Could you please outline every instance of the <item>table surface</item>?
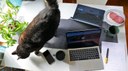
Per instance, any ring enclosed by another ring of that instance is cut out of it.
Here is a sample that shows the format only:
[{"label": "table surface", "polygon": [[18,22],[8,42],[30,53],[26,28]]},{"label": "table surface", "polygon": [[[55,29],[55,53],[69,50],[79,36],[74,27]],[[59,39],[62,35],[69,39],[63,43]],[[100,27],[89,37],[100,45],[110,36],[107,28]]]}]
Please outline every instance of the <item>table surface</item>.
[{"label": "table surface", "polygon": [[[11,55],[11,54],[16,48],[17,44],[14,46],[6,49],[3,61],[3,65],[11,67],[20,68],[35,71],[43,71],[41,70],[48,71],[69,71],[69,65],[66,57],[64,61],[59,61],[56,59],[54,63],[51,65],[48,64],[45,59],[40,56],[37,56],[33,53],[31,53],[30,57],[26,59],[17,60],[17,56]],[[121,26],[119,28],[120,31],[118,35],[118,43],[112,43],[106,42],[102,42],[103,45],[102,46],[104,52],[102,52],[102,56],[104,60],[105,55],[106,51],[105,53],[106,47],[114,47],[110,49],[112,50],[112,55],[109,57],[111,57],[108,63],[109,64],[104,64],[104,70],[100,70],[103,71],[127,71],[126,68],[127,55],[126,46],[126,42],[125,29],[125,25]],[[31,21],[44,7],[43,1],[39,0],[40,1],[36,3],[32,2],[24,2],[19,12],[19,16],[24,18],[25,21],[31,22]],[[65,3],[59,3],[59,7],[61,12],[61,19],[68,19],[73,16],[74,12],[76,8],[77,4]],[[110,9],[117,9],[123,12],[123,7],[119,6],[112,6],[96,5],[91,5],[85,4],[88,6],[89,6],[105,10],[106,11]],[[45,48],[47,47],[41,49],[41,52],[46,51],[44,50],[49,49],[50,51],[53,55],[59,50],[62,50],[60,49]],[[65,49],[64,51],[66,51]]]}]

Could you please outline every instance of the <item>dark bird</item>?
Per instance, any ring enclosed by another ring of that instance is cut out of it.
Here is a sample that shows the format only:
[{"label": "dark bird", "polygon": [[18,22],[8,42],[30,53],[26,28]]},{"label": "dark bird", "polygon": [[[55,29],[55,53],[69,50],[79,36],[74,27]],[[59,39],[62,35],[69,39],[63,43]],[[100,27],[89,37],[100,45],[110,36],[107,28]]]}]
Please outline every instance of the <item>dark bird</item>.
[{"label": "dark bird", "polygon": [[45,3],[46,7],[36,16],[28,26],[23,32],[20,36],[19,39],[19,43],[16,50],[13,53],[12,51],[12,55],[17,55],[18,57],[18,59],[24,59],[28,57],[29,57],[30,53],[34,51],[35,51],[35,54],[38,54],[40,49],[44,46],[44,44],[54,36],[59,25],[60,19],[60,11],[58,7],[58,3],[57,0],[46,0]]}]

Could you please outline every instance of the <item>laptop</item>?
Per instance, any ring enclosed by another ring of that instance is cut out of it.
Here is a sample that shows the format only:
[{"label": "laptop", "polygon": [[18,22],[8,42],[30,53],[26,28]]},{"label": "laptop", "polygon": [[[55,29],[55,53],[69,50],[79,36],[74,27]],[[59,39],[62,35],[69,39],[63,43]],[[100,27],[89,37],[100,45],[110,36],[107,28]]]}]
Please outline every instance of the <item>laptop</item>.
[{"label": "laptop", "polygon": [[104,69],[103,62],[100,52],[99,47],[98,46],[94,46],[92,47],[88,47],[78,48],[72,49],[68,49],[68,54],[69,58],[68,56],[69,61],[68,59],[69,63],[69,67],[70,71],[78,71],[93,70],[100,70]]},{"label": "laptop", "polygon": [[76,8],[75,12],[72,18],[73,20],[87,24],[98,27],[102,27],[103,20],[105,11],[103,10],[91,7],[79,4],[78,4]]},{"label": "laptop", "polygon": [[69,65],[71,71],[77,71],[92,70],[100,70],[104,68],[103,63],[102,57],[101,56],[100,49],[101,49],[99,45],[100,43],[100,41],[101,29],[97,28],[95,29],[90,29],[83,31],[77,31],[67,32],[66,35],[67,40],[68,52],[68,57],[69,55],[68,59],[69,63],[70,67]]}]

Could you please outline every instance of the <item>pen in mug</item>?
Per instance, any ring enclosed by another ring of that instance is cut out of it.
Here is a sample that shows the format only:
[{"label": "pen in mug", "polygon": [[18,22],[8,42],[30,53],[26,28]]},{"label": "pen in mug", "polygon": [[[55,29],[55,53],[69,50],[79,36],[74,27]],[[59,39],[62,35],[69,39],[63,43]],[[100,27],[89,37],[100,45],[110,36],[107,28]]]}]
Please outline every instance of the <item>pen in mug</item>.
[{"label": "pen in mug", "polygon": [[109,48],[107,48],[107,51],[105,61],[106,65],[108,63],[108,59],[109,53]]}]

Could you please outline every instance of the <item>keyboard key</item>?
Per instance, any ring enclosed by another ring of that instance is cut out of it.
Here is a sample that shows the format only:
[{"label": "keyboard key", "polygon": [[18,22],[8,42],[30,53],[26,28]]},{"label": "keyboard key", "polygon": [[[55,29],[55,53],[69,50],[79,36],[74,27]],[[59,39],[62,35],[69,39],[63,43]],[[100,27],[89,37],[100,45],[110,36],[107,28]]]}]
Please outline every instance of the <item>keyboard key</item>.
[{"label": "keyboard key", "polygon": [[97,48],[91,48],[87,49],[79,49],[73,50],[69,50],[70,60],[71,61],[84,60],[95,59],[99,59],[99,55],[98,50]]}]

